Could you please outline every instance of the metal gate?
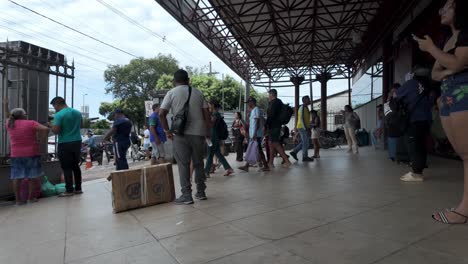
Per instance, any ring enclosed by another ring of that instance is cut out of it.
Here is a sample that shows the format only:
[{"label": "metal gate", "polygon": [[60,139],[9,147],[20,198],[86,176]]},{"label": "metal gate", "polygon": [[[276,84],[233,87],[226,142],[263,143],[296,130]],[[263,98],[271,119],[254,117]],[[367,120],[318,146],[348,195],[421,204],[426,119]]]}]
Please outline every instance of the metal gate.
[{"label": "metal gate", "polygon": [[[56,52],[21,41],[7,42],[0,43],[0,67],[1,71],[0,80],[0,85],[1,89],[0,98],[2,103],[5,97],[9,98],[9,102],[10,108],[24,108],[28,114],[28,119],[37,121],[42,124],[46,124],[49,120],[49,106],[50,78],[55,77],[55,91],[56,97],[59,93],[59,83],[63,88],[63,94],[66,99],[67,83],[67,79],[71,85],[71,107],[73,107],[74,95],[74,62],[70,66],[67,62],[65,56]],[[0,163],[4,163],[9,158],[9,142],[5,126],[6,121],[2,106],[0,110],[0,118],[1,122],[0,129]],[[41,153],[44,155],[48,154],[47,148],[47,144],[41,144]]]}]

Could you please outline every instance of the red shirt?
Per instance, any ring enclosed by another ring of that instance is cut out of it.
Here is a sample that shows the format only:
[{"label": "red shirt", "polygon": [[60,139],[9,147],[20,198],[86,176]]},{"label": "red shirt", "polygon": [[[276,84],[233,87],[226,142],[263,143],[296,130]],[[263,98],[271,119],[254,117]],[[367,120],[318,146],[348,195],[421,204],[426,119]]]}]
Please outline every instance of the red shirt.
[{"label": "red shirt", "polygon": [[11,152],[10,157],[33,157],[39,155],[39,146],[36,134],[36,129],[40,124],[33,120],[16,120],[12,129],[8,125],[8,119],[7,121],[7,130],[9,134],[10,140]]}]

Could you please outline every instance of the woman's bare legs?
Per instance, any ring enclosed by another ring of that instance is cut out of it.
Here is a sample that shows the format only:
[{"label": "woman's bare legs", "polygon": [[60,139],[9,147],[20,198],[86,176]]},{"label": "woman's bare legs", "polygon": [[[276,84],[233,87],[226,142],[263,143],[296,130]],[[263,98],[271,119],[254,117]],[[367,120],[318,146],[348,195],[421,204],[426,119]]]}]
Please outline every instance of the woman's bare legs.
[{"label": "woman's bare legs", "polygon": [[[464,189],[461,202],[455,209],[459,214],[468,215],[468,140],[466,136],[468,132],[468,126],[465,125],[468,123],[468,111],[461,112],[451,113],[449,117],[441,117],[442,124],[448,138],[454,149],[463,161],[464,167]],[[448,221],[454,223],[466,221],[463,217],[451,212],[445,212]],[[438,220],[440,220],[440,216],[436,214],[434,216]]]}]

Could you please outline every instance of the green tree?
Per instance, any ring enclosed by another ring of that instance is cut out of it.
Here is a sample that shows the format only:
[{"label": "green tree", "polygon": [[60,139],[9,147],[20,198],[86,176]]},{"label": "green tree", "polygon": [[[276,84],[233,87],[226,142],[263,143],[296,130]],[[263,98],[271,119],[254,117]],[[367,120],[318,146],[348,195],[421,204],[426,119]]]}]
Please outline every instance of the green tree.
[{"label": "green tree", "polygon": [[94,129],[109,129],[110,127],[110,126],[107,120],[103,119],[96,121],[95,123],[91,125],[91,128]]},{"label": "green tree", "polygon": [[170,55],[157,54],[159,55],[157,57],[149,59],[141,58],[133,59],[126,65],[110,65],[104,73],[104,79],[107,85],[105,89],[107,93],[111,93],[115,98],[122,99],[130,99],[139,98],[145,100],[150,98],[151,92],[155,87],[160,77],[165,74],[172,74],[179,68],[177,60]]},{"label": "green tree", "polygon": [[89,118],[83,118],[82,121],[82,128],[90,128],[91,123],[90,122]]},{"label": "green tree", "polygon": [[104,116],[106,116],[108,120],[113,121],[114,117],[113,116],[113,112],[117,107],[123,110],[126,117],[130,119],[133,123],[134,127],[140,129],[146,122],[145,111],[144,100],[140,100],[137,98],[133,99],[121,100],[117,100],[111,103],[106,102],[102,102],[99,108],[99,113]]},{"label": "green tree", "polygon": [[160,77],[158,81],[157,80],[156,89],[159,90],[168,90],[172,88],[173,88],[173,75],[165,74],[161,76]]}]

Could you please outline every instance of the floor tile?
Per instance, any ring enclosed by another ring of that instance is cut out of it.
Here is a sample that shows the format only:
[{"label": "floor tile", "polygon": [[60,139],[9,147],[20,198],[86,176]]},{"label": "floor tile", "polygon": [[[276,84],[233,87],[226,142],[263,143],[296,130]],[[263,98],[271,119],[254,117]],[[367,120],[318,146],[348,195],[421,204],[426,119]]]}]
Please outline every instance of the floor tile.
[{"label": "floor tile", "polygon": [[219,225],[203,229],[187,233],[161,240],[161,244],[174,256],[179,263],[184,264],[188,264],[203,263],[251,248],[265,243],[265,241],[255,237],[228,224],[221,224]]},{"label": "floor tile", "polygon": [[270,243],[269,244],[263,245],[246,250],[223,258],[206,263],[208,264],[311,264],[307,260],[284,250],[282,250]]},{"label": "floor tile", "polygon": [[98,229],[88,230],[80,234],[67,236],[66,245],[66,253],[65,258],[67,262],[74,260],[106,253],[124,248],[138,245],[150,242],[155,241],[152,235],[146,230],[144,228],[137,225],[124,225],[118,227]]},{"label": "floor tile", "polygon": [[86,258],[71,262],[68,264],[101,264],[105,263],[112,264],[130,264],[128,263],[137,264],[178,264],[176,260],[170,256],[170,254],[157,242],[152,242],[144,244],[127,248],[109,253],[93,257]]},{"label": "floor tile", "polygon": [[278,210],[276,211],[270,212],[249,217],[231,222],[231,224],[256,236],[265,239],[278,239],[298,233],[312,228],[321,225],[321,222],[283,210]]},{"label": "floor tile", "polygon": [[225,221],[230,221],[262,213],[275,210],[275,207],[265,205],[251,200],[245,200],[239,202],[226,205],[212,207],[201,209],[202,211],[219,218]]},{"label": "floor tile", "polygon": [[317,228],[295,236],[280,240],[274,244],[283,249],[287,250],[308,260],[312,263],[323,264],[369,264],[382,258],[383,257],[404,247],[404,245],[395,242],[382,239],[341,226],[333,224]]},{"label": "floor tile", "polygon": [[437,225],[431,217],[413,210],[411,208],[401,207],[398,205],[392,205],[351,217],[339,222],[353,229],[373,235],[388,239],[405,243],[412,243],[436,233],[441,230],[448,227],[441,225]]},{"label": "floor tile", "polygon": [[440,253],[435,251],[427,250],[416,247],[411,247],[391,255],[376,263],[377,264],[400,264],[404,263],[421,264],[457,264],[467,263],[467,261],[447,254]]},{"label": "floor tile", "polygon": [[284,210],[294,213],[317,220],[321,222],[329,222],[338,220],[363,212],[368,210],[371,208],[354,206],[350,205],[340,202],[327,199],[321,199],[319,200],[302,204],[286,208]]},{"label": "floor tile", "polygon": [[[467,249],[468,241],[468,224],[457,226],[452,226],[448,228],[433,236],[429,237],[415,245],[425,249],[443,253],[456,257],[467,260],[468,258],[468,253]],[[433,223],[436,225],[443,226],[447,226],[440,223]]]},{"label": "floor tile", "polygon": [[[42,243],[26,245],[15,247],[0,247],[0,263],[11,264],[45,264],[43,263],[52,264],[62,264],[64,259],[64,240],[62,239]],[[3,236],[1,240],[5,239]]]},{"label": "floor tile", "polygon": [[145,227],[158,239],[160,239],[199,229],[223,223],[223,221],[200,211],[196,211],[187,213],[179,214],[174,216],[158,219],[156,219],[152,222],[146,222]]},{"label": "floor tile", "polygon": [[194,211],[196,210],[193,206],[185,205],[177,205],[173,203],[169,203],[163,204],[153,206],[129,211],[129,213],[135,216],[140,222],[144,223],[153,221],[155,219],[162,218],[175,215]]}]

